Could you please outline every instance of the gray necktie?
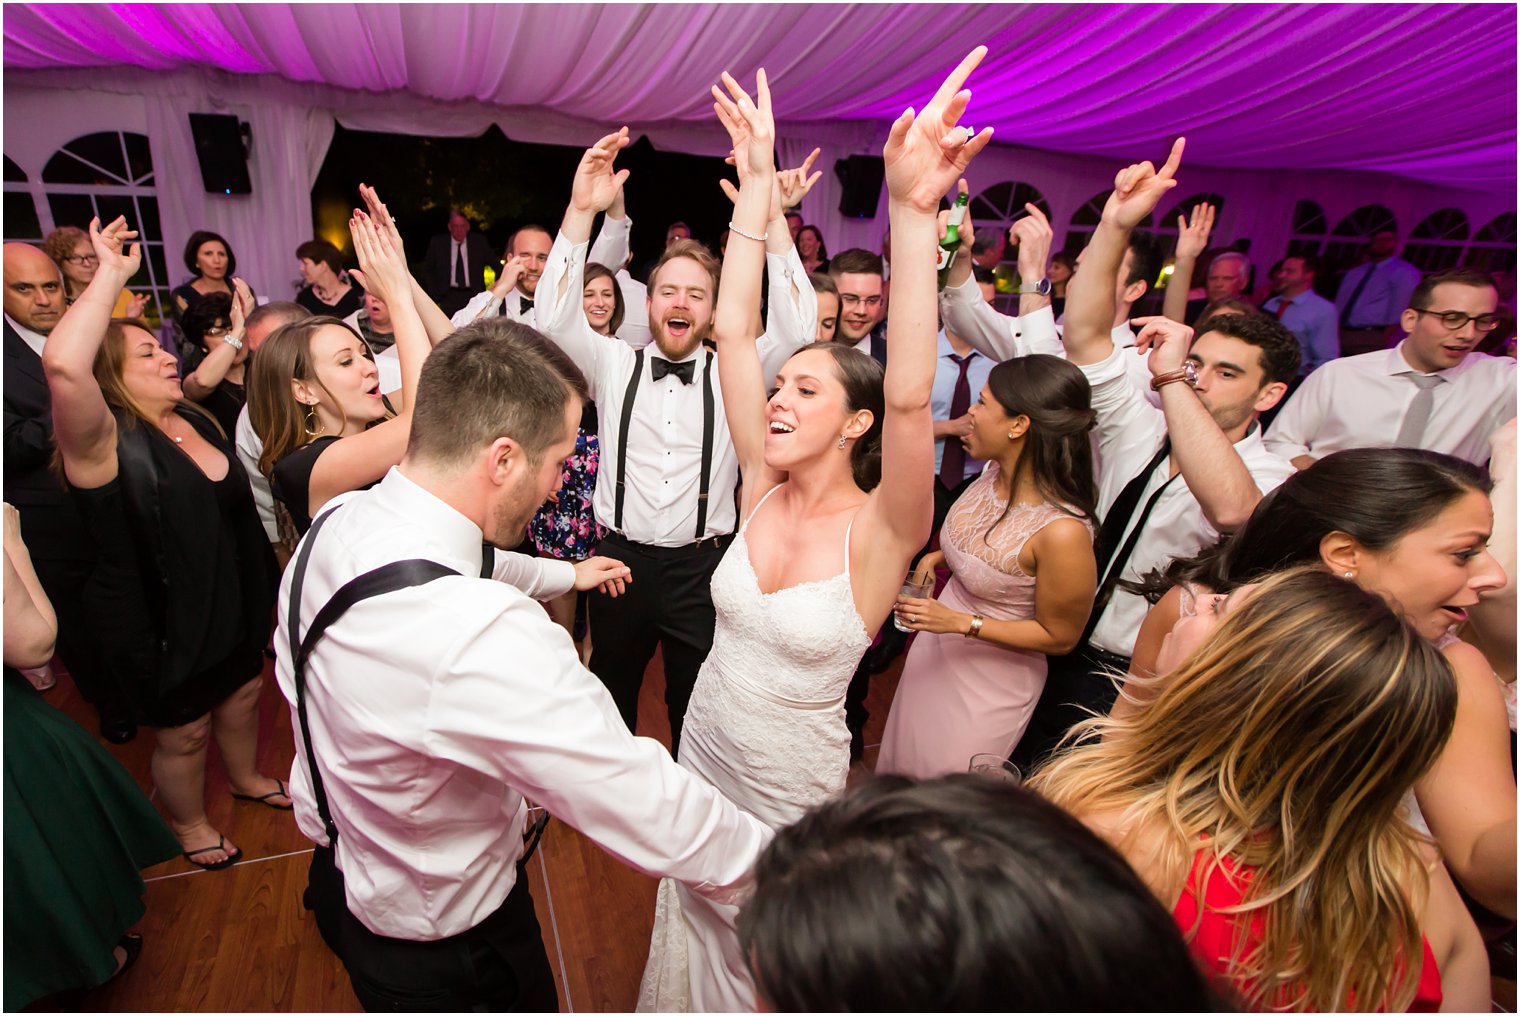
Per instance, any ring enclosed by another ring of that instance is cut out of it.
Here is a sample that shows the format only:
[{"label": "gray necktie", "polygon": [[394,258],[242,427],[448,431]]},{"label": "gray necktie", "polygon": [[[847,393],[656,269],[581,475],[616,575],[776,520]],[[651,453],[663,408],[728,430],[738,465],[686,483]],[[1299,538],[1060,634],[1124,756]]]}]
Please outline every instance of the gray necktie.
[{"label": "gray necktie", "polygon": [[1405,415],[1394,443],[1394,447],[1419,448],[1433,408],[1435,388],[1445,380],[1440,375],[1411,373],[1406,375],[1418,390]]}]

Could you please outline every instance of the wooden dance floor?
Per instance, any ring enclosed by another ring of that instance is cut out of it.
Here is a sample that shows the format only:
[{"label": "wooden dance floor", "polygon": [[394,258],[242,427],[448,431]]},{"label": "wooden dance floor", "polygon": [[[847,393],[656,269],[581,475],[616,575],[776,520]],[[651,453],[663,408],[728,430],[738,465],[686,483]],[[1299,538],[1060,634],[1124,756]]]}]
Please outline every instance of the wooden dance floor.
[{"label": "wooden dance floor", "polygon": [[[245,858],[231,869],[205,873],[180,858],[145,871],[147,914],[137,927],[146,940],[140,961],[120,979],[86,995],[82,1008],[93,1011],[361,1011],[342,966],[326,946],[301,902],[312,849],[289,813],[230,799],[214,741],[207,773],[210,821],[244,851]],[[532,890],[563,1012],[630,1011],[634,1006],[652,927],[656,882],[622,865],[564,823],[552,822],[529,866]],[[293,750],[289,710],[275,685],[269,663],[262,702],[261,771],[283,779],[290,772]],[[888,671],[873,678],[865,762],[872,765],[902,664],[901,656]],[[640,727],[668,745],[661,660],[658,654],[649,669],[641,700]],[[121,747],[101,741],[151,795],[152,731],[143,729],[133,743]],[[94,709],[80,699],[70,679],[60,671],[58,684],[44,697],[96,734]],[[31,1011],[47,1011],[47,999]]]}]

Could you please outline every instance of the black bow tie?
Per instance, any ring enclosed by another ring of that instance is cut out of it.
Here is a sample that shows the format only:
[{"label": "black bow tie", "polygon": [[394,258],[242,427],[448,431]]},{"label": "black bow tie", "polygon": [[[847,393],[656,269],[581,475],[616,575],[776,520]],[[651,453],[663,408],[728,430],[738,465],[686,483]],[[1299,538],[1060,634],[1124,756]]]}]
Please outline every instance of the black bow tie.
[{"label": "black bow tie", "polygon": [[694,379],[695,361],[690,360],[682,362],[674,363],[657,356],[651,356],[651,372],[653,380],[657,381],[672,373],[679,378],[683,384],[691,384]]},{"label": "black bow tie", "polygon": [[519,302],[520,312],[525,313],[534,307],[534,298],[519,296]]}]

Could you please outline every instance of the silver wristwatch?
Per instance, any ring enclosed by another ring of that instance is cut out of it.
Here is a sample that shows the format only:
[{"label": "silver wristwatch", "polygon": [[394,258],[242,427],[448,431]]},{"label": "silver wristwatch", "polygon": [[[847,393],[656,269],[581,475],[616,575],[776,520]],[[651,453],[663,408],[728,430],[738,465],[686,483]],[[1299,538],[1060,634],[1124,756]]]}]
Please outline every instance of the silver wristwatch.
[{"label": "silver wristwatch", "polygon": [[1017,290],[1017,294],[1030,294],[1046,296],[1051,292],[1051,283],[1048,277],[1040,279],[1037,283],[1031,284],[1021,283]]}]

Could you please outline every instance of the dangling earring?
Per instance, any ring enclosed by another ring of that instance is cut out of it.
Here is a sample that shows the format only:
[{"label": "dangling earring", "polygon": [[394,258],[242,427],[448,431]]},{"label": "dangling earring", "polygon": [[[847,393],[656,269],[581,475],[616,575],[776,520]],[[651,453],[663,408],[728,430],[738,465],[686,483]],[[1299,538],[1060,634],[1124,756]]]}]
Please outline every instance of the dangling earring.
[{"label": "dangling earring", "polygon": [[838,440],[837,447],[841,450],[845,449],[846,443],[846,439],[845,435],[841,434]]},{"label": "dangling earring", "polygon": [[316,412],[316,404],[308,404],[305,419],[305,428],[308,439],[314,439],[322,435],[325,428]]}]

